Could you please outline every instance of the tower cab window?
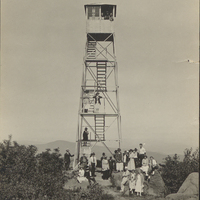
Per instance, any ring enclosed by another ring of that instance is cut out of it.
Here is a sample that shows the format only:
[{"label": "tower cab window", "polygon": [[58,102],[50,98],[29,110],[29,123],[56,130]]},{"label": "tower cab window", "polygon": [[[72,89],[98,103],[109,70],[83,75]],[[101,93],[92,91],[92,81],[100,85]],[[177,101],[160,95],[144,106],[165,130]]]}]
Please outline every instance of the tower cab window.
[{"label": "tower cab window", "polygon": [[100,6],[96,6],[92,7],[88,7],[88,19],[92,19],[93,20],[101,18],[100,17]]},{"label": "tower cab window", "polygon": [[97,19],[114,21],[113,13],[113,9],[109,7],[99,6],[90,6],[92,7],[88,7],[88,19],[91,20],[97,20]]}]

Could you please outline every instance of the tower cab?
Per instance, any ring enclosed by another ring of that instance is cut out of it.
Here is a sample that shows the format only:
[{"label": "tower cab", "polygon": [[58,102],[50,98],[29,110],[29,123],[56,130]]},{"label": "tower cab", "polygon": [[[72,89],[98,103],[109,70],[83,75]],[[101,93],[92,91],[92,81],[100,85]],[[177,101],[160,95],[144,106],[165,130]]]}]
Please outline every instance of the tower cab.
[{"label": "tower cab", "polygon": [[114,33],[114,23],[116,15],[116,5],[108,4],[87,4],[83,7],[85,7],[86,21],[86,32],[89,33]]}]

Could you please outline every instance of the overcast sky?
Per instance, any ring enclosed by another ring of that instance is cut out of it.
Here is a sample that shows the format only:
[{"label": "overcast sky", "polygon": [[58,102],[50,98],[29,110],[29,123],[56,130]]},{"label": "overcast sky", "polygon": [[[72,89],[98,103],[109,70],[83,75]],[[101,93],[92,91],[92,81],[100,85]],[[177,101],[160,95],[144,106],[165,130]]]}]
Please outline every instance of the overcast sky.
[{"label": "overcast sky", "polygon": [[[118,0],[108,2],[117,5],[117,15],[115,25],[117,60],[119,68],[120,107],[122,118],[122,127],[123,143],[131,144],[136,148],[140,142],[146,143],[146,149],[168,153],[181,153],[185,147],[198,147],[198,93],[198,70],[199,64],[185,62],[189,59],[198,63],[199,39],[199,0],[128,0],[124,1]],[[76,135],[83,60],[86,38],[86,26],[84,8],[84,4],[95,2],[107,2],[103,1],[69,0],[2,0],[2,57],[1,80],[1,141],[12,134],[14,140],[21,141],[32,141],[36,143],[44,143],[57,140],[75,141]]]}]

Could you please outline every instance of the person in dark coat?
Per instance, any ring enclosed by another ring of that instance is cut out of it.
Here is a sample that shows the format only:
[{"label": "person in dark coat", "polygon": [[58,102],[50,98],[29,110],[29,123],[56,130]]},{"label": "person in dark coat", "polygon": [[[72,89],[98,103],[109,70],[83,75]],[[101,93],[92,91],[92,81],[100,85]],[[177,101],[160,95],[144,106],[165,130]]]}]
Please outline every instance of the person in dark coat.
[{"label": "person in dark coat", "polygon": [[99,100],[103,97],[99,95],[99,92],[97,92],[93,98],[95,99],[95,104],[97,104],[97,103],[101,105],[101,101]]},{"label": "person in dark coat", "polygon": [[64,161],[65,169],[68,170],[69,170],[70,162],[70,157],[72,157],[75,155],[71,155],[70,151],[69,153],[69,149],[67,149],[65,154],[64,155]]},{"label": "person in dark coat", "polygon": [[108,160],[110,172],[110,177],[112,174],[113,170],[115,166],[113,165],[115,165],[115,161],[112,157],[111,155],[109,159],[110,160]]},{"label": "person in dark coat", "polygon": [[83,141],[85,141],[84,144],[84,146],[86,146],[88,139],[89,132],[88,131],[87,127],[86,127],[83,133]]}]

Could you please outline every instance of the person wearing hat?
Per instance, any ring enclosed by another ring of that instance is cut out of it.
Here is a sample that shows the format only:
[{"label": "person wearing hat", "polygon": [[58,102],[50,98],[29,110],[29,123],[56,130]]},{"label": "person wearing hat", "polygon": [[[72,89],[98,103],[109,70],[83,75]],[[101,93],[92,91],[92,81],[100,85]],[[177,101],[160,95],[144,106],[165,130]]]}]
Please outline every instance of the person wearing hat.
[{"label": "person wearing hat", "polygon": [[118,149],[115,156],[116,162],[116,169],[119,173],[119,171],[123,171],[123,156],[120,148],[118,148]]},{"label": "person wearing hat", "polygon": [[140,168],[142,165],[142,161],[144,157],[144,156],[146,153],[145,147],[144,149],[142,142],[141,144],[140,142],[139,147],[140,145],[139,152],[139,158]]},{"label": "person wearing hat", "polygon": [[130,149],[129,153],[130,151],[129,157],[128,168],[130,171],[135,170],[135,163],[134,158],[134,154],[132,149]]},{"label": "person wearing hat", "polygon": [[85,172],[83,168],[81,167],[80,166],[79,172],[77,177],[77,181],[80,183],[83,183],[81,182],[86,181]]},{"label": "person wearing hat", "polygon": [[73,157],[75,155],[71,155],[69,151],[69,149],[67,149],[65,154],[64,155],[64,161],[65,169],[68,170],[69,170],[70,162],[70,157]]},{"label": "person wearing hat", "polygon": [[137,149],[136,147],[133,151],[134,155],[135,166],[136,168],[139,167],[138,160],[139,154],[137,150]]},{"label": "person wearing hat", "polygon": [[90,157],[89,160],[89,165],[91,169],[91,174],[94,178],[95,176],[95,169],[97,164],[97,160],[95,156],[95,153],[93,152]]},{"label": "person wearing hat", "polygon": [[130,192],[132,195],[135,189],[136,181],[136,174],[134,169],[133,172],[132,170],[130,174],[129,187]]},{"label": "person wearing hat", "polygon": [[128,170],[128,166],[127,168],[126,166],[122,176],[121,187],[121,188],[120,192],[124,192],[124,188],[125,184],[129,181],[129,177],[130,173]]},{"label": "person wearing hat", "polygon": [[88,160],[85,154],[84,152],[80,159],[80,168],[81,166],[84,170],[85,169],[88,163]]},{"label": "person wearing hat", "polygon": [[98,112],[99,112],[99,110],[101,103],[100,99],[102,98],[99,94],[99,93],[98,91],[95,95],[95,96],[92,97],[95,99],[95,105],[94,109],[96,109],[93,111]]},{"label": "person wearing hat", "polygon": [[140,169],[144,172],[145,172],[146,177],[148,177],[149,164],[148,159],[146,155],[144,155],[144,157],[142,161],[142,167]]},{"label": "person wearing hat", "polygon": [[108,179],[110,174],[109,171],[109,163],[106,156],[102,159],[102,175],[103,173],[102,178],[103,180],[107,180]]},{"label": "person wearing hat", "polygon": [[143,182],[144,184],[144,179],[143,174],[142,174],[140,169],[139,168],[136,172],[136,178],[135,191],[137,194],[137,196],[141,196],[141,194],[143,191],[143,186],[144,188]]},{"label": "person wearing hat", "polygon": [[86,165],[85,172],[85,176],[88,180],[90,187],[92,185],[92,181],[95,185],[96,183],[95,176],[94,178],[91,174],[91,170],[89,166],[90,165]]},{"label": "person wearing hat", "polygon": [[123,169],[125,169],[125,168],[128,164],[129,159],[129,155],[128,151],[125,150],[123,154]]},{"label": "person wearing hat", "polygon": [[83,146],[87,146],[88,136],[89,135],[88,128],[86,126],[85,129],[83,133],[83,139],[84,143]]},{"label": "person wearing hat", "polygon": [[151,175],[154,175],[155,171],[154,173],[155,169],[158,169],[158,166],[156,161],[153,156],[150,156],[149,164],[150,172]]}]

